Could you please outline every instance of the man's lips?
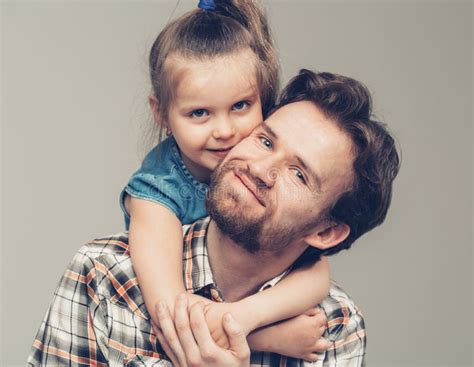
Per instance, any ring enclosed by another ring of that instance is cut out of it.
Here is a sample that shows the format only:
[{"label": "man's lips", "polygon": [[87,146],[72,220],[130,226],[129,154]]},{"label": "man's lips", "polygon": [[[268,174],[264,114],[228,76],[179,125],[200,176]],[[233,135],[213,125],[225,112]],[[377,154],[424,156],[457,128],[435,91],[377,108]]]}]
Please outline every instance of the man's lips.
[{"label": "man's lips", "polygon": [[241,182],[251,193],[260,204],[265,207],[266,206],[261,195],[259,195],[257,186],[245,175],[240,172],[236,171],[234,171],[234,174]]}]

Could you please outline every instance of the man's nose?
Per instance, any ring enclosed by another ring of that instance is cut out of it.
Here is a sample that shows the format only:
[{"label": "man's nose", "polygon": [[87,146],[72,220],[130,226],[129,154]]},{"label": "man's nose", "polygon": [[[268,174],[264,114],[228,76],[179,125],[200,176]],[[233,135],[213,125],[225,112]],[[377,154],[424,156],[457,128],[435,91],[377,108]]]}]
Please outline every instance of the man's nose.
[{"label": "man's nose", "polygon": [[215,123],[212,134],[213,138],[217,140],[229,140],[234,136],[236,132],[234,124],[231,118],[227,116],[220,116],[215,119]]},{"label": "man's nose", "polygon": [[248,163],[248,168],[251,175],[257,180],[260,185],[270,188],[274,185],[280,174],[279,161],[278,157],[274,156],[267,156],[262,158],[253,160]]}]

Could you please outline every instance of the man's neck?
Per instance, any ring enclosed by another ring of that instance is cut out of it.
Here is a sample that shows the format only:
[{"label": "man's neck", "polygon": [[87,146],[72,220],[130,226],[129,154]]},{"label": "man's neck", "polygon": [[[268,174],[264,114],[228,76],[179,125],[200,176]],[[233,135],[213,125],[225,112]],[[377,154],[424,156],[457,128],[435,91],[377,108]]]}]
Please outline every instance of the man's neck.
[{"label": "man's neck", "polygon": [[213,275],[214,281],[222,292],[226,301],[231,302],[237,301],[254,293],[256,293],[263,284],[285,271],[298,257],[304,250],[305,246],[299,246],[295,249],[296,246],[287,246],[287,249],[277,253],[271,252],[250,253],[230,239],[227,235],[221,232],[214,221],[210,220],[207,235],[207,245],[209,260]]}]

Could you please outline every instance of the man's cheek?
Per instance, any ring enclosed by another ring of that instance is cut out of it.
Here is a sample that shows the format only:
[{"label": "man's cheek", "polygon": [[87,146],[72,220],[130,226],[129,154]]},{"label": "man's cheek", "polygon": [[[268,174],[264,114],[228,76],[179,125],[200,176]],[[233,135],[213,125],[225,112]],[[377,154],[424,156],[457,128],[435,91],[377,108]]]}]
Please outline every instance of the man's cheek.
[{"label": "man's cheek", "polygon": [[250,160],[255,156],[255,147],[250,144],[246,141],[243,141],[237,145],[231,150],[226,158],[241,160],[245,161]]}]

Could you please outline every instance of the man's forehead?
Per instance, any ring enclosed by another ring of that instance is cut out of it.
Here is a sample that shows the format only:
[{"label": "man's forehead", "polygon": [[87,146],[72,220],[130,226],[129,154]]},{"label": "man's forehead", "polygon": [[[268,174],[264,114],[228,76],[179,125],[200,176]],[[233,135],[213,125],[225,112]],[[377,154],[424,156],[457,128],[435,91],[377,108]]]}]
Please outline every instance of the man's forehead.
[{"label": "man's forehead", "polygon": [[[282,106],[273,112],[262,125],[262,128],[272,135],[276,136],[283,141],[294,145],[296,149],[303,138],[311,138],[312,135],[317,135],[323,126],[321,123],[328,124],[333,124],[328,119],[315,104],[309,101],[298,101]],[[297,141],[293,142],[293,140],[301,140]]]},{"label": "man's forehead", "polygon": [[334,179],[348,171],[352,171],[352,163],[353,155],[351,138],[333,121],[324,114],[314,103],[306,101],[292,103],[284,106],[275,111],[261,126],[263,130],[273,137],[280,146],[284,146],[287,154],[312,170],[323,186],[325,181]]}]

